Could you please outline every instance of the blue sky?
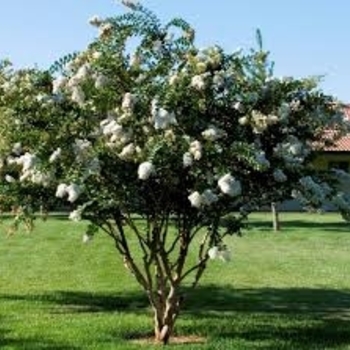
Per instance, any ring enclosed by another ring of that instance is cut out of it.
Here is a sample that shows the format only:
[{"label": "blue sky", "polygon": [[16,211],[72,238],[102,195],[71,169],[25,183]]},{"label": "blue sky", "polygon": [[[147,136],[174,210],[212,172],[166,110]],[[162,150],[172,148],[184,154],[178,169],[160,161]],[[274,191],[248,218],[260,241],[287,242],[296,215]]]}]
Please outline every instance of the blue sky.
[{"label": "blue sky", "polygon": [[[248,49],[255,44],[255,29],[260,28],[263,34],[265,47],[271,51],[271,58],[276,62],[275,71],[276,76],[294,76],[325,75],[323,87],[326,92],[333,94],[345,102],[350,102],[350,23],[349,19],[350,1],[340,0],[220,0],[213,1],[202,0],[144,0],[143,3],[158,14],[164,20],[177,16],[181,16],[190,22],[197,30],[197,41],[200,46],[220,44],[227,50],[234,50],[239,47]],[[18,66],[32,66],[37,63],[40,67],[46,67],[53,61],[66,53],[84,48],[96,34],[95,30],[87,24],[87,19],[96,14],[103,16],[123,13],[124,9],[116,0],[13,0],[2,3],[0,17],[0,58],[9,58]]]}]

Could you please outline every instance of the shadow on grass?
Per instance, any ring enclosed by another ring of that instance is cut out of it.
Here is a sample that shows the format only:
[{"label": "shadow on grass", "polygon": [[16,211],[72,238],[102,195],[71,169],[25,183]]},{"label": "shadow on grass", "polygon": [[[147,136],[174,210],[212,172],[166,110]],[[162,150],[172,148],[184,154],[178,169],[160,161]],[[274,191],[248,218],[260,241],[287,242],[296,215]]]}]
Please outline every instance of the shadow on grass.
[{"label": "shadow on grass", "polygon": [[[286,288],[234,289],[229,286],[206,285],[195,290],[184,290],[185,298],[185,304],[183,312],[183,319],[190,321],[180,325],[180,332],[186,334],[199,334],[214,339],[230,339],[248,344],[244,348],[257,349],[309,349],[332,348],[350,345],[350,290],[315,289],[309,288]],[[128,293],[122,295],[102,294],[68,291],[58,291],[53,293],[38,295],[0,295],[0,302],[11,300],[40,302],[49,305],[50,313],[109,312],[144,313],[149,308],[146,296],[140,292]],[[52,349],[65,349],[65,347],[53,344]],[[130,334],[125,338],[132,338],[136,335]],[[7,343],[1,343],[0,335],[0,347]],[[37,346],[33,348],[40,349],[44,347]]]},{"label": "shadow on grass", "polygon": [[140,292],[132,292],[117,295],[108,293],[101,293],[99,294],[86,292],[66,291],[57,291],[55,292],[37,295],[16,295],[0,294],[0,300],[21,301],[28,301],[39,302],[53,306],[51,311],[54,313],[84,313],[124,311],[131,312],[143,309],[149,306],[146,296]]},{"label": "shadow on grass", "polygon": [[[33,338],[27,337],[29,338],[12,337],[10,331],[0,328],[0,348],[6,347],[10,349],[30,349],[41,350],[45,349],[58,350],[77,350],[80,348],[70,345],[66,345],[59,343],[54,342],[50,340],[46,340],[41,338]],[[0,320],[1,323],[4,320]]]},{"label": "shadow on grass", "polygon": [[[196,289],[184,288],[183,293],[185,302],[183,310],[188,314],[204,317],[215,318],[216,313],[220,318],[220,312],[231,313],[251,313],[303,314],[312,316],[346,318],[350,319],[350,290],[321,289],[313,288],[268,288],[246,289],[235,289],[229,286],[205,285]],[[120,311],[131,312],[144,309],[149,307],[148,299],[144,293],[136,291],[123,294],[101,293],[94,293],[75,291],[57,291],[50,293],[35,295],[18,295],[0,294],[0,300],[40,302],[54,306],[53,311],[59,307],[61,313],[98,312],[107,312]]]},{"label": "shadow on grass", "polygon": [[[350,223],[345,221],[333,222],[316,222],[304,220],[286,220],[280,219],[282,234],[284,229],[288,230],[291,229],[294,231],[301,230],[305,230],[310,231],[306,233],[318,234],[317,233],[328,231],[327,232],[350,232]],[[253,229],[263,231],[272,231],[272,221],[266,220],[252,220],[248,222],[247,227],[249,230]]]}]

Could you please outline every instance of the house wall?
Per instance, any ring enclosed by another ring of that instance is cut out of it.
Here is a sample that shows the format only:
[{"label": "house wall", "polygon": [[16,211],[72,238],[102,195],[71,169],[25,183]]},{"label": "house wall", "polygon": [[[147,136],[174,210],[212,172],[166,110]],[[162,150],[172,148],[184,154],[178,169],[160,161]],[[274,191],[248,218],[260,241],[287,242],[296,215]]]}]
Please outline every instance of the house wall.
[{"label": "house wall", "polygon": [[[347,162],[350,167],[350,152],[326,152],[328,153],[319,154],[314,161],[315,166],[319,169],[321,170],[325,170],[329,169],[329,164],[332,162]],[[348,171],[350,170],[349,166]]]}]

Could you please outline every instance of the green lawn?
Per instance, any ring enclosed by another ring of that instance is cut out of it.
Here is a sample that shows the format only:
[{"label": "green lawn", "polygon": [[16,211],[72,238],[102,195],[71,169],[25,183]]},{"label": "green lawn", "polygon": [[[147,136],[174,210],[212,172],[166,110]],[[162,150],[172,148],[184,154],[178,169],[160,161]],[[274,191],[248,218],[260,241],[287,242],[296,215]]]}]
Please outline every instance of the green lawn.
[{"label": "green lawn", "polygon": [[[184,311],[178,323],[177,332],[184,335],[202,335],[208,338],[207,344],[187,345],[175,345],[176,349],[350,349],[350,226],[335,215],[285,214],[281,215],[283,231],[275,234],[270,231],[270,215],[260,214],[253,217],[242,238],[233,237],[227,243],[234,252],[232,263],[212,262],[199,288],[195,291],[189,291]],[[5,232],[6,222],[0,235],[0,349],[139,349],[141,345],[134,345],[129,339],[152,331],[151,315],[145,298],[131,276],[126,273],[110,239],[101,234],[90,244],[82,245],[81,240],[84,225],[71,223],[64,220],[52,219],[45,224],[38,220],[33,234],[20,233],[7,239]],[[158,348],[144,345],[143,349]]]}]

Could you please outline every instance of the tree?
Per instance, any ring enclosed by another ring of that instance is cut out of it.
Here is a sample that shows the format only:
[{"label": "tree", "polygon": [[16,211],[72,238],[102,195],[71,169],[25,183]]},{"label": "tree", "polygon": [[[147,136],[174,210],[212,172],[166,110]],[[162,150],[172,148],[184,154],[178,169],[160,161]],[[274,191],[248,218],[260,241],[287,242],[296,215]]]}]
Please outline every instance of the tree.
[{"label": "tree", "polygon": [[[347,212],[349,200],[336,187],[338,173],[319,172],[311,166],[313,151],[338,138],[347,130],[335,100],[318,90],[316,79],[274,79],[267,52],[260,49],[247,52],[226,53],[218,46],[200,50],[194,45],[194,31],[183,19],[175,19],[164,25],[147,9],[131,1],[123,1],[132,10],[124,15],[106,19],[92,18],[90,23],[99,28],[99,35],[84,52],[70,55],[55,63],[51,71],[2,69],[0,107],[2,143],[0,149],[3,161],[1,173],[4,182],[12,188],[20,203],[23,198],[23,189],[32,186],[33,182],[55,188],[57,197],[66,199],[75,207],[69,217],[74,220],[87,219],[90,223],[87,233],[91,235],[100,230],[111,237],[127,268],[134,276],[147,295],[154,312],[155,339],[166,344],[171,336],[183,301],[182,284],[191,278],[193,288],[197,285],[210,259],[230,260],[230,253],[225,243],[226,236],[238,233],[247,215],[258,207],[282,200],[293,195],[316,207],[329,199]],[[196,262],[188,261],[189,248],[198,250]],[[142,217],[147,225],[140,227],[135,220],[135,216]],[[332,130],[332,141],[327,136],[326,130]]]}]

